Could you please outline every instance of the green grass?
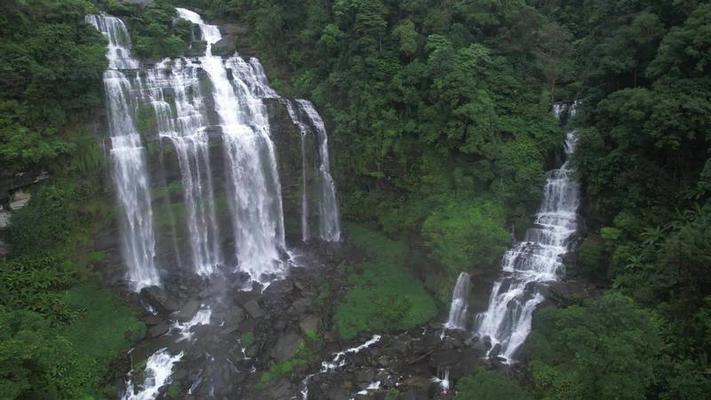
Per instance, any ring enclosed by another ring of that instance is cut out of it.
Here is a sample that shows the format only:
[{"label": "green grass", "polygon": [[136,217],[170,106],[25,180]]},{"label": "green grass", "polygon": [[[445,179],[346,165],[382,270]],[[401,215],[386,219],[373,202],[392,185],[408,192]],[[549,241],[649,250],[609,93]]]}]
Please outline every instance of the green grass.
[{"label": "green grass", "polygon": [[352,243],[366,252],[367,260],[355,268],[348,278],[349,290],[337,308],[334,319],[339,333],[345,340],[355,337],[359,332],[372,331],[379,332],[412,328],[425,323],[435,316],[437,310],[434,300],[424,288],[422,282],[415,278],[407,269],[405,265],[407,250],[405,243],[389,239],[379,232],[369,229],[364,226],[354,224],[348,226]]},{"label": "green grass", "polygon": [[129,350],[135,341],[143,336],[145,332],[145,326],[123,302],[109,290],[87,284],[73,287],[64,293],[66,304],[80,311],[79,316],[70,324],[62,328],[59,334],[68,340],[80,356],[80,361],[93,366],[94,384],[100,385],[108,369],[110,363],[122,354]]}]

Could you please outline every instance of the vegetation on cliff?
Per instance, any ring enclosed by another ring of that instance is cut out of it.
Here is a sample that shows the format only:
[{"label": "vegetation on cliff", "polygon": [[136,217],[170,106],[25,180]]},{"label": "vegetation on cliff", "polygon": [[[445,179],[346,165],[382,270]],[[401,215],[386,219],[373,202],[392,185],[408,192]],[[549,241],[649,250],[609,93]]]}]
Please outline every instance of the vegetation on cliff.
[{"label": "vegetation on cliff", "polygon": [[[347,219],[376,224],[389,238],[355,224],[349,228],[353,242],[369,251],[363,263],[350,266],[347,291],[335,314],[335,327],[347,339],[362,331],[404,329],[426,322],[436,314],[436,302],[406,265],[404,240],[414,237],[423,243],[444,274],[452,278],[461,270],[492,268],[509,242],[509,228],[522,233],[539,201],[545,171],[554,161],[564,137],[549,109],[554,100],[578,101],[579,142],[575,162],[585,193],[584,213],[589,227],[570,275],[591,280],[609,289],[606,295],[564,308],[544,310],[534,317],[534,331],[526,347],[527,377],[518,385],[494,372],[481,370],[458,384],[459,398],[622,399],[698,399],[711,392],[709,377],[711,349],[711,257],[711,165],[709,155],[711,116],[711,6],[707,1],[491,0],[347,0],[298,2],[282,0],[157,0],[147,7],[126,6],[115,0],[8,0],[0,12],[0,169],[13,172],[34,168],[49,169],[55,180],[37,191],[28,207],[16,213],[7,239],[14,253],[0,264],[0,384],[9,398],[100,396],[112,361],[144,327],[110,294],[93,286],[92,269],[104,256],[91,250],[92,235],[113,215],[98,182],[104,157],[83,127],[101,102],[101,75],[106,66],[102,36],[83,22],[84,14],[104,9],[123,17],[129,25],[137,56],[155,58],[184,54],[192,37],[190,24],[175,20],[174,5],[198,7],[211,17],[250,25],[250,37],[282,92],[313,99],[332,127],[333,158]],[[274,377],[290,373],[302,359],[296,358],[274,368]]]},{"label": "vegetation on cliff", "polygon": [[114,388],[103,389],[110,375],[109,365],[141,335],[144,328],[130,309],[111,292],[97,288],[93,270],[106,256],[94,250],[94,234],[112,221],[112,201],[102,188],[104,156],[86,127],[92,114],[102,107],[101,78],[106,65],[105,42],[101,35],[83,21],[85,14],[98,11],[91,2],[80,0],[4,1],[0,14],[0,166],[4,178],[15,173],[41,169],[50,172],[50,182],[36,186],[30,204],[12,214],[12,223],[4,238],[11,250],[10,257],[0,261],[0,385],[3,389],[2,398],[40,398],[73,399],[114,396]]}]

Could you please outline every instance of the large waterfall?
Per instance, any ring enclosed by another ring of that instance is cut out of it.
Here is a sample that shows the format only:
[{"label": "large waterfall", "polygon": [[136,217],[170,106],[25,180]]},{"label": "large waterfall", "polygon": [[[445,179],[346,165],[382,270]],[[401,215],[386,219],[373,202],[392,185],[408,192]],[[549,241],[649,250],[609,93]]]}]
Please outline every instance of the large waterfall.
[{"label": "large waterfall", "polygon": [[[505,276],[495,282],[490,296],[488,309],[478,317],[478,335],[482,338],[489,337],[493,345],[491,355],[498,355],[509,361],[526,338],[531,328],[532,312],[544,299],[538,288],[540,283],[557,280],[563,266],[562,259],[568,249],[568,241],[576,229],[576,216],[579,200],[579,185],[574,181],[569,159],[575,148],[576,137],[574,131],[568,131],[565,143],[566,160],[560,168],[550,171],[545,185],[543,201],[535,220],[535,227],[528,230],[523,241],[518,243],[503,256],[502,267]],[[561,107],[556,107],[554,111],[559,118]],[[568,113],[574,114],[574,107]]]},{"label": "large waterfall", "polygon": [[[128,280],[134,290],[161,283],[157,265],[156,230],[152,207],[151,172],[146,147],[172,146],[179,169],[185,229],[187,233],[187,246],[177,245],[174,252],[185,252],[194,273],[207,277],[223,266],[248,273],[252,280],[264,282],[285,273],[287,255],[284,217],[277,151],[272,135],[265,99],[280,99],[279,95],[269,86],[262,67],[256,58],[244,59],[237,54],[224,58],[212,54],[212,45],[221,40],[222,36],[217,26],[205,23],[197,13],[179,7],[178,16],[199,26],[200,38],[207,43],[206,55],[194,58],[166,59],[152,66],[144,66],[131,56],[130,35],[121,19],[105,15],[88,15],[86,20],[104,34],[109,41],[107,55],[110,65],[104,76],[114,170],[113,175],[122,212],[123,257],[128,268]],[[303,136],[309,134],[317,139],[310,144],[318,162],[316,168],[303,159],[303,172],[301,219],[317,226],[318,238],[325,241],[337,241],[341,238],[335,187],[330,171],[327,136],[323,121],[309,101],[284,99],[294,124]],[[138,127],[145,118],[147,108],[153,115],[152,138]],[[220,217],[219,204],[225,204],[229,216]],[[170,274],[171,266],[161,264],[161,274]],[[302,140],[302,156],[308,150]]]},{"label": "large waterfall", "polygon": [[[220,57],[212,55],[211,46],[222,38],[217,26],[205,24],[198,14],[188,10],[179,8],[179,15],[199,26],[203,38],[207,43],[207,55],[199,59],[213,86],[213,97],[224,139],[224,149],[231,181],[229,186],[232,193],[231,205],[233,228],[235,232],[235,250],[240,269],[249,273],[253,279],[260,279],[282,271],[282,255],[285,249],[284,227],[280,185],[273,143],[269,135],[269,123],[265,107],[255,90],[264,80],[257,74],[262,70],[253,68],[237,55],[224,60]],[[228,78],[228,69],[232,75],[232,82]]]}]

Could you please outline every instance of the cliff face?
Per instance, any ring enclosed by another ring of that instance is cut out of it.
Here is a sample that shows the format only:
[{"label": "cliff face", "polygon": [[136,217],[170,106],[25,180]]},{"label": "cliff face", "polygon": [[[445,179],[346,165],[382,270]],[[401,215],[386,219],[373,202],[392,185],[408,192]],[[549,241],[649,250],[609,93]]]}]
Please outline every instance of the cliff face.
[{"label": "cliff face", "polygon": [[[174,141],[161,134],[159,117],[148,101],[142,100],[136,103],[135,123],[144,144],[155,236],[156,264],[161,268],[191,272],[191,234],[188,227],[189,210],[186,204],[186,187],[185,164],[181,167],[180,154]],[[305,173],[304,168],[309,168],[319,161],[319,142],[312,134],[304,136],[290,116],[287,106],[291,99],[272,97],[262,99],[268,118],[269,135],[274,144],[283,208],[285,237],[288,246],[302,241],[302,211],[304,190],[315,194],[318,183],[311,173]],[[213,98],[210,94],[213,89],[207,75],[200,69],[197,73],[204,103],[203,115],[205,122],[204,130],[208,138],[208,153],[205,158],[209,161],[210,181],[214,195],[216,219],[221,251],[225,256],[224,263],[235,264],[235,240],[230,206],[234,201],[230,186],[231,180],[223,133]],[[96,247],[109,255],[105,274],[111,284],[123,285],[125,267],[121,258],[121,246],[118,220],[111,227],[97,236]],[[108,115],[102,114],[96,118],[91,130],[96,136],[108,159],[111,159]],[[153,65],[149,65],[139,70],[127,72],[131,79],[144,79]],[[176,95],[171,88],[162,88],[161,95],[167,103],[174,104]],[[106,191],[117,194],[109,168],[105,181]],[[317,224],[318,213],[312,213],[306,221],[310,224]]]}]

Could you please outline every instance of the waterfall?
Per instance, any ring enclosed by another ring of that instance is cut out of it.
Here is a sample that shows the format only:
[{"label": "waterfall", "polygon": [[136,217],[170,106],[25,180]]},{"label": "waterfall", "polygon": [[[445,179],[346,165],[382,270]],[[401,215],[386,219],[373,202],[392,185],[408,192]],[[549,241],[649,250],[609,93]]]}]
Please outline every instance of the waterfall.
[{"label": "waterfall", "polygon": [[[318,215],[318,232],[321,240],[333,242],[339,241],[341,236],[340,221],[336,195],[335,183],[330,172],[330,161],[328,147],[328,137],[323,120],[310,101],[302,99],[295,100],[298,111],[290,101],[285,102],[291,119],[301,132],[302,170],[302,241],[308,241],[311,237],[311,230],[309,226],[310,212],[314,207]],[[308,165],[306,150],[306,139],[308,135],[314,135],[318,144],[318,164]],[[313,176],[316,183],[316,188],[313,192],[309,190],[309,178]],[[308,197],[310,192],[318,194],[313,198]]]},{"label": "waterfall", "polygon": [[[533,311],[544,299],[537,287],[542,283],[557,280],[563,268],[562,257],[567,251],[568,241],[576,229],[576,214],[579,202],[578,184],[574,181],[569,159],[574,152],[576,139],[575,131],[568,131],[565,143],[566,160],[560,168],[550,171],[545,185],[543,199],[535,220],[535,227],[528,230],[523,241],[518,243],[504,255],[502,262],[504,276],[494,284],[490,295],[488,309],[478,317],[478,335],[482,338],[489,337],[493,346],[489,356],[499,355],[509,361],[526,338],[530,331]],[[559,118],[563,110],[559,107],[555,107],[554,112]],[[573,107],[568,111],[571,117],[575,111]]]},{"label": "waterfall", "polygon": [[[168,139],[175,148],[181,174],[193,266],[198,275],[208,275],[214,272],[216,266],[223,263],[219,237],[209,152],[209,139],[205,129],[208,123],[203,116],[205,112],[204,100],[197,74],[197,67],[190,61],[178,59],[173,62],[166,60],[147,70],[145,79],[141,83],[146,99],[153,107],[156,117],[159,137]],[[169,92],[173,98],[170,102],[166,99],[165,92]]]},{"label": "waterfall", "polygon": [[134,107],[131,96],[132,86],[130,80],[119,70],[139,68],[139,64],[130,54],[131,44],[127,29],[122,21],[115,17],[100,15],[88,15],[85,20],[106,36],[108,43],[107,57],[109,61],[109,67],[104,74],[104,82],[111,146],[110,153],[113,170],[113,178],[122,214],[120,218],[122,254],[128,269],[128,279],[132,288],[138,292],[144,287],[161,284],[155,262],[155,240],[153,227],[150,188],[146,165],[145,151],[134,121]]},{"label": "waterfall", "polygon": [[213,25],[206,24],[198,14],[178,7],[179,16],[198,25],[207,44],[206,56],[200,58],[200,62],[213,86],[213,97],[223,134],[224,146],[230,181],[232,222],[235,234],[235,251],[240,269],[249,273],[253,280],[267,279],[272,275],[281,273],[283,268],[282,256],[285,246],[281,191],[273,142],[269,135],[269,120],[260,96],[274,92],[266,84],[262,72],[236,55],[226,59],[212,55],[211,46],[222,38],[218,28]]},{"label": "waterfall", "polygon": [[470,290],[471,288],[470,277],[469,273],[461,272],[456,282],[453,292],[448,321],[444,325],[445,329],[466,329],[468,305]]},{"label": "waterfall", "polygon": [[145,377],[144,383],[140,385],[137,391],[132,380],[129,376],[125,393],[121,396],[121,400],[153,400],[159,395],[160,389],[166,385],[171,383],[171,376],[174,365],[181,360],[183,356],[182,352],[174,356],[170,355],[166,348],[162,348],[157,351],[147,359],[144,373]]},{"label": "waterfall", "polygon": [[[275,149],[264,99],[281,98],[269,85],[263,67],[256,58],[243,59],[237,54],[225,58],[212,55],[212,45],[223,39],[218,27],[205,23],[197,13],[178,7],[178,16],[197,25],[207,45],[205,57],[166,59],[151,67],[142,66],[131,54],[130,35],[121,19],[106,15],[90,15],[85,19],[108,38],[107,55],[109,67],[105,74],[106,99],[111,137],[111,152],[118,200],[121,206],[122,251],[132,289],[161,284],[156,264],[156,237],[160,237],[161,253],[164,234],[155,234],[146,152],[141,135],[156,135],[158,146],[171,146],[179,169],[185,215],[184,222],[189,241],[184,248],[190,257],[192,269],[198,275],[209,276],[229,262],[238,270],[249,273],[253,280],[264,282],[284,273],[286,249],[281,186]],[[338,242],[341,236],[335,186],[330,170],[327,133],[323,121],[311,103],[305,100],[287,101],[290,115],[301,131],[303,163],[302,237],[306,242],[312,233],[323,241]],[[229,226],[221,225],[218,215],[216,191],[225,189]],[[224,185],[213,174],[215,151],[223,151]],[[234,238],[234,247],[230,250],[223,248],[223,238]],[[306,159],[309,145],[314,147],[312,160]],[[171,223],[172,235],[177,243],[175,223]],[[207,132],[220,132],[219,142]],[[166,207],[172,212],[170,199],[166,196]],[[307,178],[314,184],[306,187]]]}]

